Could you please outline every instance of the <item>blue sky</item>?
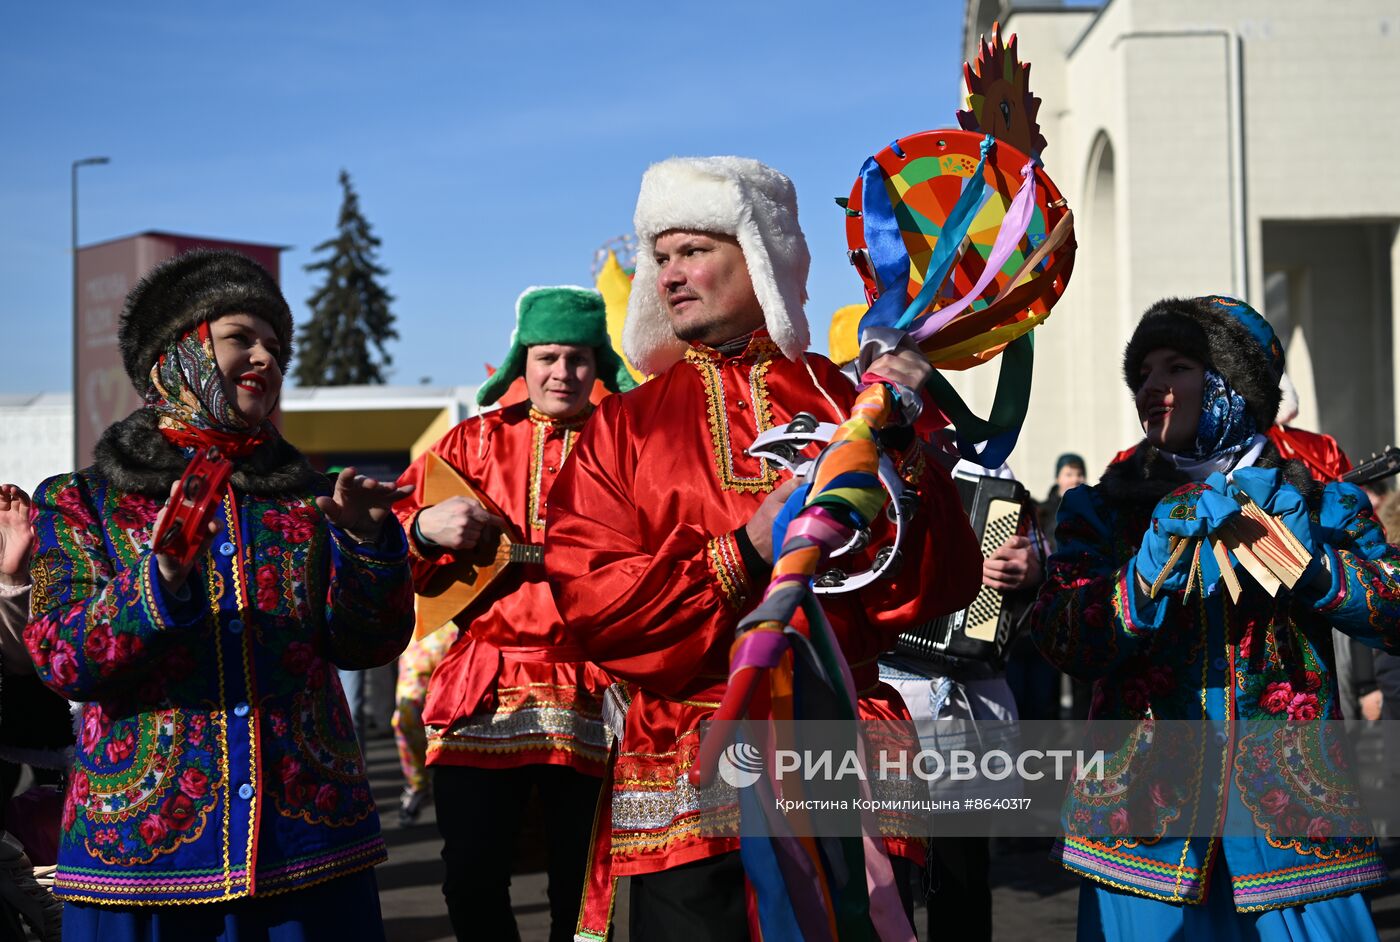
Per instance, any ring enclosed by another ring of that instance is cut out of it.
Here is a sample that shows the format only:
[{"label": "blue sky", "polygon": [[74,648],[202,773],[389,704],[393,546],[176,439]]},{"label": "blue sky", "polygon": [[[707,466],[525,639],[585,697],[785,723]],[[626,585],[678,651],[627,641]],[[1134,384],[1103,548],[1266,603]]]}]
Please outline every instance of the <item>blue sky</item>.
[{"label": "blue sky", "polygon": [[70,387],[69,164],[78,157],[108,155],[112,164],[81,170],[81,240],[85,244],[152,229],[294,246],[283,257],[283,288],[300,322],[313,287],[302,267],[333,229],[339,206],[338,171],[349,170],[381,246],[401,338],[391,346],[393,383],[475,383],[485,361],[500,362],[513,325],[515,297],[530,284],[589,283],[593,252],[603,241],[629,230],[638,182],[647,164],[671,155],[732,153],[758,157],[793,177],[813,258],[809,310],[815,346],[823,350],[831,311],[862,299],[858,280],[846,261],[842,217],[831,197],[847,193],[865,157],[899,135],[952,124],[960,99],[961,2],[910,3],[871,22],[851,2],[737,2],[710,0],[698,4],[458,3],[341,3],[20,4],[7,12],[0,49],[0,319],[12,343],[0,392],[62,391]]}]

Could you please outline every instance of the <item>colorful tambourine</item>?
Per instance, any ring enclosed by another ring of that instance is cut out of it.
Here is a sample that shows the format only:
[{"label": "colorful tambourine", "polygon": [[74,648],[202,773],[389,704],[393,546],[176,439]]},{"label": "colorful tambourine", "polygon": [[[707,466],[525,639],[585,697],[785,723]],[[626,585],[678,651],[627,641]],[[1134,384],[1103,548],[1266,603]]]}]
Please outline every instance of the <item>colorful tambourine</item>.
[{"label": "colorful tambourine", "polygon": [[[959,312],[921,344],[939,369],[965,369],[987,361],[1043,320],[1063,292],[1072,270],[1075,248],[1071,213],[1055,184],[1037,162],[1005,142],[977,132],[948,129],[922,132],[898,140],[869,160],[845,204],[847,239],[851,260],[864,282],[868,300],[873,304],[894,284],[903,284],[905,305],[919,297],[931,265],[941,261],[947,272],[926,308],[914,316],[935,315],[983,285]],[[983,185],[973,201],[964,197],[980,165]],[[990,278],[984,279],[988,261],[1001,254],[1000,264]],[[1024,219],[1024,231],[1007,233],[1008,215],[1014,213],[1016,230]],[[1027,183],[1026,175],[1033,175],[1033,192],[1015,201]],[[956,219],[959,208],[971,218]]]},{"label": "colorful tambourine", "polygon": [[209,524],[222,500],[225,488],[233,472],[233,464],[216,445],[196,450],[180,481],[176,499],[170,501],[152,539],[152,545],[158,553],[176,558],[183,565],[188,565],[205,545]]}]

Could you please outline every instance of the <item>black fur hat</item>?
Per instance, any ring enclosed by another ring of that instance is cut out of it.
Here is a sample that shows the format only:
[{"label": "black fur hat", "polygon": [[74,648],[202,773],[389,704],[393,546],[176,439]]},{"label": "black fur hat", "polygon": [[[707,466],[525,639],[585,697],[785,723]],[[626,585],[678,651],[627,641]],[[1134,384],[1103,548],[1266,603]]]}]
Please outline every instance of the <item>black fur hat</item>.
[{"label": "black fur hat", "polygon": [[128,295],[119,330],[119,342],[125,370],[139,393],[146,393],[151,368],[168,346],[198,324],[231,313],[248,313],[263,319],[274,328],[280,342],[279,366],[285,373],[292,353],[293,318],[275,280],[262,266],[242,254],[227,250],[196,249],[172,258],[149,272]]},{"label": "black fur hat", "polygon": [[1145,312],[1123,354],[1124,379],[1135,394],[1141,385],[1139,372],[1143,359],[1155,349],[1170,348],[1199,361],[1216,370],[1246,401],[1261,432],[1273,426],[1281,398],[1279,385],[1284,365],[1282,348],[1266,321],[1248,305],[1228,297],[1168,298],[1157,302]]}]

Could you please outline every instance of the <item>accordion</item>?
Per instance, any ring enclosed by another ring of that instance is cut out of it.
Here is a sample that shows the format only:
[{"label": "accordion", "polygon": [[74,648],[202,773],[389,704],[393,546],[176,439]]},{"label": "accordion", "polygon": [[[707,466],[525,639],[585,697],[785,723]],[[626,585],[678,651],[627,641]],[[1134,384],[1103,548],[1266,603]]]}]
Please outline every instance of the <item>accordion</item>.
[{"label": "accordion", "polygon": [[[1015,604],[1001,592],[984,585],[968,608],[942,616],[898,635],[895,648],[897,654],[933,661],[972,661],[993,664],[1001,664],[1025,606]],[[1010,536],[1028,534],[1032,511],[1027,490],[1015,480],[982,476],[968,477],[958,474],[953,477],[984,558],[990,557]]]}]

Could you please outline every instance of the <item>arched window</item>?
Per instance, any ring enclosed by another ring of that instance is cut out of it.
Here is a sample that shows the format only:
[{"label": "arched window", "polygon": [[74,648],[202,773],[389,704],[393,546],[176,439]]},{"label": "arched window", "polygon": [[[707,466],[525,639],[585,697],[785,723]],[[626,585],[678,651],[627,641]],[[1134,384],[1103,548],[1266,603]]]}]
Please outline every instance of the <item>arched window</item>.
[{"label": "arched window", "polygon": [[[1084,278],[1082,306],[1077,307],[1076,329],[1077,347],[1095,364],[1118,364],[1138,313],[1129,310],[1122,297],[1119,273],[1121,265],[1115,151],[1107,132],[1099,131],[1090,147],[1085,179],[1083,211],[1076,218],[1076,235],[1079,246],[1075,278]],[[1093,444],[1099,452],[1110,454],[1120,448],[1124,433],[1136,430],[1135,414],[1128,399],[1119,395],[1103,401],[1104,391],[1121,385],[1117,370],[1106,376],[1097,376],[1081,384],[1084,401],[1077,404],[1081,415],[1102,417],[1103,421],[1096,422],[1094,434],[1102,440]]]}]

